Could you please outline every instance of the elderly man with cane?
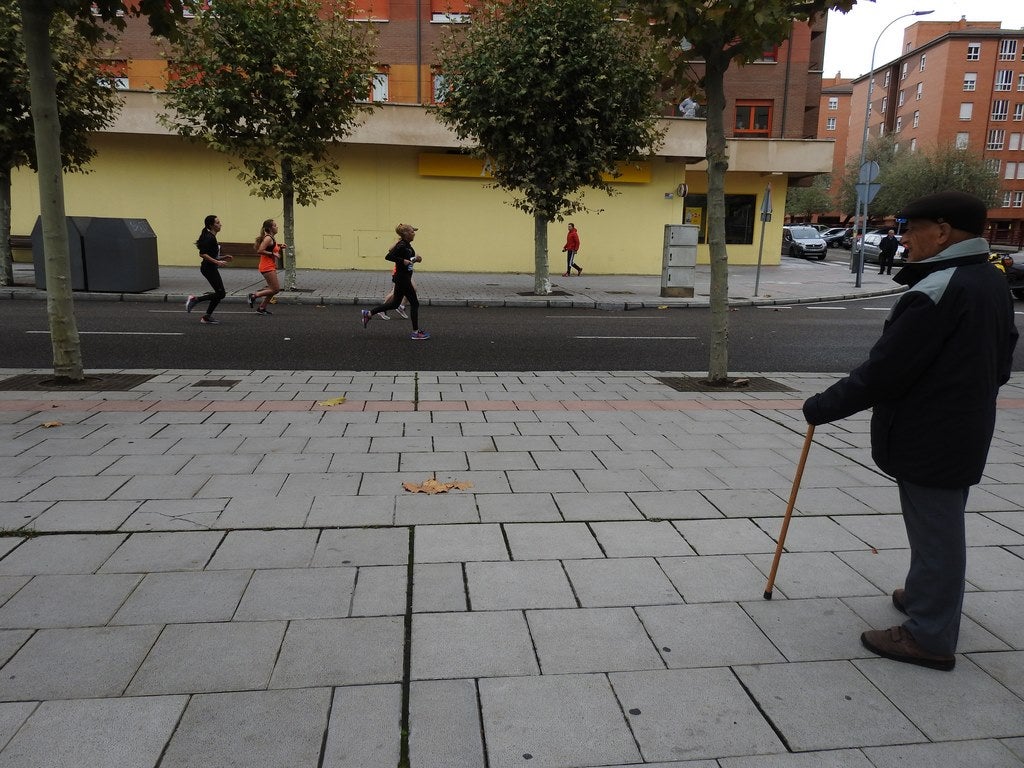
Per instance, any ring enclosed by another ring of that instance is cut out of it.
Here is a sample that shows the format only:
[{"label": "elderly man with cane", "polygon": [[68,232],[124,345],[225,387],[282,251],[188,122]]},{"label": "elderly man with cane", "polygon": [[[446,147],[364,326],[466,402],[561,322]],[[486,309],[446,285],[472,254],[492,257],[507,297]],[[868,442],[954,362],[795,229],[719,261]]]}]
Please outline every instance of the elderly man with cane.
[{"label": "elderly man with cane", "polygon": [[804,402],[803,413],[809,425],[821,425],[872,407],[871,432],[872,457],[880,469],[895,478],[910,547],[910,566],[903,586],[892,593],[893,606],[908,617],[901,625],[862,633],[861,642],[869,651],[894,660],[946,671],[954,668],[963,599],[966,563],[965,510],[969,488],[980,481],[995,426],[997,390],[1009,377],[1017,336],[1012,301],[1004,276],[988,264],[989,244],[981,237],[987,214],[985,203],[970,194],[948,191],[922,197],[908,204],[901,215],[908,220],[903,242],[909,245],[908,263],[893,279],[909,288],[897,301],[866,361],[840,381]]}]

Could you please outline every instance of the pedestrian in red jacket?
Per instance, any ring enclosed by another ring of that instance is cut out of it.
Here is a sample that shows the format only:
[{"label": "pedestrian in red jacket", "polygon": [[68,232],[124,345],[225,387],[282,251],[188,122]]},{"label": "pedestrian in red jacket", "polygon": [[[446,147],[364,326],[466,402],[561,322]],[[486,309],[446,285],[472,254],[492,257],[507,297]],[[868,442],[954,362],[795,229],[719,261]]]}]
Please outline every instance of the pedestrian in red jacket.
[{"label": "pedestrian in red jacket", "polygon": [[578,233],[573,223],[568,223],[568,230],[566,243],[562,250],[567,254],[567,267],[563,277],[570,276],[572,269],[576,269],[579,276],[583,270],[582,266],[575,263],[575,256],[579,249],[580,245],[580,241]]}]

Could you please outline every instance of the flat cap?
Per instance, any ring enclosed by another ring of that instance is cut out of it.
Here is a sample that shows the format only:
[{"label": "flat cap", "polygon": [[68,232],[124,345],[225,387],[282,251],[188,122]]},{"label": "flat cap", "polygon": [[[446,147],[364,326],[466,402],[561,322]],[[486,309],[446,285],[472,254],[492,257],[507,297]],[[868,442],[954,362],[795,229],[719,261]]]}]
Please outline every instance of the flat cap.
[{"label": "flat cap", "polygon": [[987,217],[987,209],[985,203],[974,195],[956,191],[945,191],[921,197],[911,202],[899,213],[900,217],[908,220],[923,219],[949,224],[952,228],[970,233],[977,236],[982,235]]}]

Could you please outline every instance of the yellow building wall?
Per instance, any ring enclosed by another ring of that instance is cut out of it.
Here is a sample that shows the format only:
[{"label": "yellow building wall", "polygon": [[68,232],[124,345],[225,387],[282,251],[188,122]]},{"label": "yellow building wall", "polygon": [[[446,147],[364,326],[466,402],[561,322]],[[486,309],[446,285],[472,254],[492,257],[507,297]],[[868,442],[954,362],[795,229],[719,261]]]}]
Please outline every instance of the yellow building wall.
[{"label": "yellow building wall", "polygon": [[[384,254],[396,238],[393,227],[403,221],[420,228],[415,245],[428,270],[466,272],[534,272],[533,220],[509,204],[510,196],[492,187],[487,179],[420,175],[420,148],[345,144],[337,149],[343,183],[338,193],[314,206],[296,209],[296,242],[292,244],[301,268],[332,269],[385,269]],[[146,218],[156,234],[160,264],[193,266],[197,259],[194,244],[207,214],[217,214],[223,223],[221,242],[254,240],[264,219],[274,217],[283,226],[281,202],[252,197],[223,156],[172,136],[130,134],[99,134],[94,138],[98,153],[87,174],[69,174],[64,177],[67,215]],[[584,198],[589,210],[570,216],[581,233],[579,260],[593,274],[661,274],[664,225],[683,221],[683,201],[675,192],[684,180],[695,194],[706,190],[705,174],[686,170],[684,164],[658,157],[650,161],[651,182],[615,184],[616,196],[590,191]],[[12,235],[29,235],[39,212],[35,174],[23,169],[15,172],[13,182]],[[778,207],[774,222],[766,232],[762,264],[779,264],[784,177],[773,177],[773,196]],[[766,181],[760,174],[731,173],[727,181],[728,194],[757,194],[759,206]],[[550,272],[561,273],[566,222],[554,222],[548,227]],[[756,264],[761,224],[756,221],[752,245],[728,245],[730,264]],[[707,246],[698,247],[698,263],[708,263]]]}]

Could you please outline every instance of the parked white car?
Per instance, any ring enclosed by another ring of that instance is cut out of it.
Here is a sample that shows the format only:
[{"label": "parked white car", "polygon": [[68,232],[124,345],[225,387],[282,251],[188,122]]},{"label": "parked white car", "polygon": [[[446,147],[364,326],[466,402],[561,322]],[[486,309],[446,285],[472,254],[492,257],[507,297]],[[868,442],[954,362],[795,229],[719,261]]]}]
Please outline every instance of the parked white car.
[{"label": "parked white car", "polygon": [[[863,250],[865,263],[878,263],[880,250],[880,241],[886,235],[888,230],[884,231],[872,231],[864,235],[864,246]],[[894,264],[901,264],[905,263],[905,255],[906,249],[901,245],[899,245],[894,260]],[[856,253],[859,247],[859,238],[857,243],[854,243],[853,252]],[[901,235],[896,235],[897,240],[901,239]]]}]

